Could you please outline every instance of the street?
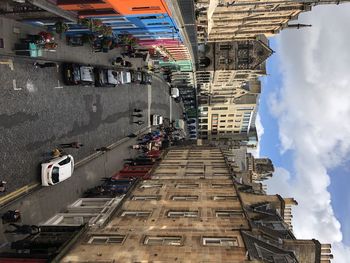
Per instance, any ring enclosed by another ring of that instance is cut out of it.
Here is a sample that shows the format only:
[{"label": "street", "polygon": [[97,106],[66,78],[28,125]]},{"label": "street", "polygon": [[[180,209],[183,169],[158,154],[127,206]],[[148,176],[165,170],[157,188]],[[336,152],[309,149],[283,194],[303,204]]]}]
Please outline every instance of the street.
[{"label": "street", "polygon": [[[46,68],[35,68],[32,60],[13,58],[13,70],[9,66],[4,64],[0,65],[1,94],[0,99],[0,146],[2,150],[0,156],[1,165],[0,169],[1,179],[7,181],[8,193],[28,184],[40,182],[40,162],[46,159],[45,155],[61,143],[68,143],[76,140],[85,145],[79,149],[67,149],[67,152],[73,155],[76,162],[95,152],[96,148],[109,145],[123,138],[130,133],[138,131],[148,125],[148,115],[155,113],[168,117],[172,115],[174,120],[183,114],[179,104],[173,103],[172,108],[174,112],[170,113],[170,102],[167,85],[156,77],[153,78],[152,86],[132,84],[119,86],[115,88],[100,88],[81,86],[63,86],[61,69],[56,67]],[[143,110],[143,120],[145,124],[139,126],[133,123],[134,119],[131,114],[134,108],[139,108]]]}]

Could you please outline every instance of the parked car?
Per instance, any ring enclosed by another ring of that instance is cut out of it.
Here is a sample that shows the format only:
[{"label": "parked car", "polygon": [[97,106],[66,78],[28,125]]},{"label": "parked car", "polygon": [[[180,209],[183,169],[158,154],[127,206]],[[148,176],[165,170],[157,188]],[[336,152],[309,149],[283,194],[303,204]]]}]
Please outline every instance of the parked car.
[{"label": "parked car", "polygon": [[118,73],[120,76],[121,85],[122,84],[127,84],[131,83],[131,73],[128,71],[122,70],[124,71],[118,71]]},{"label": "parked car", "polygon": [[143,74],[145,74],[141,71],[132,71],[131,74],[131,78],[132,82],[140,84],[142,84],[143,80]]},{"label": "parked car", "polygon": [[196,123],[196,119],[188,119],[187,122],[187,124],[195,124]]},{"label": "parked car", "polygon": [[144,73],[143,80],[143,84],[152,84],[152,75],[148,73]]},{"label": "parked car", "polygon": [[163,116],[155,114],[154,114],[152,115],[151,116],[151,125],[158,126],[158,125],[162,125],[163,123]]},{"label": "parked car", "polygon": [[62,67],[63,69],[63,74],[64,84],[67,85],[93,85],[95,82],[93,68],[92,66],[89,66],[72,63],[63,63]]},{"label": "parked car", "polygon": [[102,87],[114,87],[121,83],[121,79],[119,72],[115,71],[115,70],[100,68],[94,68],[95,80],[95,86]]},{"label": "parked car", "polygon": [[70,155],[63,155],[63,156],[56,158],[50,160],[41,164],[41,175],[42,185],[45,186],[50,186],[55,185],[71,177],[73,173],[74,169],[74,158]]},{"label": "parked car", "polygon": [[191,130],[195,130],[196,128],[196,126],[188,126],[188,129]]}]

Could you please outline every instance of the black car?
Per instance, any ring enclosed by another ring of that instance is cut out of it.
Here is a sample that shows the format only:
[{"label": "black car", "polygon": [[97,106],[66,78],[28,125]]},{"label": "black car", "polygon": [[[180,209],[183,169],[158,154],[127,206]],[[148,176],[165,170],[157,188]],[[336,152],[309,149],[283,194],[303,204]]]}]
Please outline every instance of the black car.
[{"label": "black car", "polygon": [[95,82],[94,76],[93,67],[89,66],[72,63],[63,63],[62,67],[63,71],[63,77],[65,86],[66,85],[93,85]]},{"label": "black car", "polygon": [[94,70],[95,82],[95,86],[100,87],[114,87],[120,84],[120,77],[117,71],[111,70],[112,69],[100,68],[95,68]]},{"label": "black car", "polygon": [[188,119],[187,122],[188,124],[192,124],[196,123],[196,120],[194,119]]},{"label": "black car", "polygon": [[188,129],[191,130],[195,130],[197,128],[194,126],[188,126]]},{"label": "black car", "polygon": [[141,71],[131,71],[131,81],[135,83],[142,84],[143,82],[143,74],[145,74]]},{"label": "black car", "polygon": [[143,78],[143,83],[146,84],[152,84],[152,75],[148,73],[144,73]]}]

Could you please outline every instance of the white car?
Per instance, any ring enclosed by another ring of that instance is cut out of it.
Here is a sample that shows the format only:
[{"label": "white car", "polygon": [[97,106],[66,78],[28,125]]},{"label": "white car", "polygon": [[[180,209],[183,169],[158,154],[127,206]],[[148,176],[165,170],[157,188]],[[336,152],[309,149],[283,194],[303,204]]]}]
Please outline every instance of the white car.
[{"label": "white car", "polygon": [[162,125],[163,123],[163,116],[154,114],[155,115],[151,115],[151,125],[158,126],[158,125]]},{"label": "white car", "polygon": [[59,183],[67,179],[72,176],[74,169],[74,158],[70,155],[63,155],[63,156],[56,158],[52,159],[49,161],[41,164],[42,172],[41,171],[42,186],[51,186]]}]

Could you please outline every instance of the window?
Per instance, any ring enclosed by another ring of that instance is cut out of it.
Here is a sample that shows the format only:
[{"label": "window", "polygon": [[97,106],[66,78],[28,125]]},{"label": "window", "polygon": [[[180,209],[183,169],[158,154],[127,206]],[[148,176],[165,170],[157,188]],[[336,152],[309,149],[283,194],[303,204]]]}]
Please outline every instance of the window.
[{"label": "window", "polygon": [[219,128],[225,128],[225,126],[219,126]]},{"label": "window", "polygon": [[199,216],[199,212],[197,211],[168,211],[167,216],[170,217],[183,217],[192,218],[197,217]]},{"label": "window", "polygon": [[102,244],[100,245],[107,244],[122,244],[124,241],[126,236],[124,235],[106,235],[104,236],[91,236],[87,243],[90,244]]},{"label": "window", "polygon": [[140,200],[146,200],[144,201],[151,200],[159,200],[160,198],[160,196],[156,195],[150,195],[146,196],[132,196],[131,200],[139,201]]},{"label": "window", "polygon": [[151,212],[149,211],[123,211],[121,215],[121,217],[147,217],[151,215]]},{"label": "window", "polygon": [[160,188],[164,185],[162,184],[156,184],[148,183],[144,183],[139,187],[142,188]]},{"label": "window", "polygon": [[136,28],[136,25],[132,24],[118,24],[116,25],[112,25],[113,30],[114,29],[118,29],[131,28]]},{"label": "window", "polygon": [[225,44],[220,44],[220,50],[229,50],[233,47],[231,45]]},{"label": "window", "polygon": [[232,200],[238,200],[237,197],[238,196],[228,196],[221,195],[217,196],[213,196],[212,198],[215,202],[216,201]]},{"label": "window", "polygon": [[242,217],[243,215],[241,211],[237,210],[216,210],[215,213],[216,217],[222,217],[226,218],[235,217]]},{"label": "window", "polygon": [[57,164],[61,165],[60,166],[70,163],[71,159],[72,158],[68,157]]},{"label": "window", "polygon": [[173,196],[172,195],[171,200],[178,201],[196,201],[198,200],[198,196],[192,195],[175,195],[177,196]]},{"label": "window", "polygon": [[150,23],[146,24],[149,26],[160,25],[169,25],[169,23],[167,22],[152,22],[154,23]]},{"label": "window", "polygon": [[238,245],[238,241],[236,237],[203,237],[202,240],[202,244],[205,246],[233,246],[237,247]]},{"label": "window", "polygon": [[220,115],[220,117],[226,117],[226,115]]},{"label": "window", "polygon": [[199,184],[188,184],[184,183],[182,184],[176,184],[176,188],[198,188],[199,186]]},{"label": "window", "polygon": [[132,7],[132,10],[135,11],[139,11],[154,10],[160,10],[160,7],[158,6],[145,6],[143,7]]},{"label": "window", "polygon": [[232,184],[225,184],[217,183],[213,183],[212,186],[212,188],[230,188],[234,185]]},{"label": "window", "polygon": [[147,245],[165,245],[174,246],[178,246],[182,245],[182,237],[180,236],[146,236],[144,240],[144,244]]},{"label": "window", "polygon": [[233,122],[233,120],[228,120],[228,122]]}]

